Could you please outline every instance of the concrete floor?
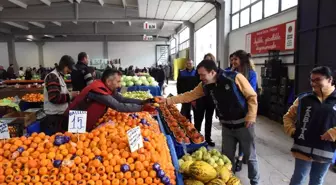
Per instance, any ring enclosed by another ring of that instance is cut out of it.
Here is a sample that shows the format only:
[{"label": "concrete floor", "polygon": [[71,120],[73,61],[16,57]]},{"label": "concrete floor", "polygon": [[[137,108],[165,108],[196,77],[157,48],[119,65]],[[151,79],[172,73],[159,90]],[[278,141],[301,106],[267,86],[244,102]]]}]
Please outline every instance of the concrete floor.
[{"label": "concrete floor", "polygon": [[[290,149],[293,143],[292,139],[286,135],[283,131],[282,125],[276,122],[272,121],[265,117],[259,116],[257,120],[256,131],[257,141],[256,145],[259,163],[259,167],[261,176],[260,185],[288,185],[291,177],[294,170],[294,159],[291,154]],[[213,123],[212,134],[212,138],[216,144],[215,148],[221,151],[221,127],[218,120],[214,118]],[[249,185],[249,180],[247,177],[247,167],[245,164],[242,171],[236,174],[242,181],[243,185]],[[336,177],[336,173],[329,171],[325,179],[324,185],[335,185]],[[170,82],[166,90],[166,94],[172,93],[172,94],[176,95],[176,86],[175,82]],[[203,133],[204,129],[202,129],[202,134]],[[309,183],[307,182],[305,185]]]}]

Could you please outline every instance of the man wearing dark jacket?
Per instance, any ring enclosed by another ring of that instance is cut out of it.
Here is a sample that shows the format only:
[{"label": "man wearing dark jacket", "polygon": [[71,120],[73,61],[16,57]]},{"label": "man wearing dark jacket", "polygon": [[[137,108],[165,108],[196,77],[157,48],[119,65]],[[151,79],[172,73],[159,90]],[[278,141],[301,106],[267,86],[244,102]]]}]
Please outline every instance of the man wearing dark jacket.
[{"label": "man wearing dark jacket", "polygon": [[71,74],[72,86],[74,91],[82,91],[85,87],[93,82],[93,78],[91,73],[89,67],[88,68],[89,56],[84,52],[82,52],[78,54],[78,61],[76,65],[75,66],[77,70],[73,70]]},{"label": "man wearing dark jacket", "polygon": [[[186,63],[186,67],[184,70],[180,70],[178,75],[177,84],[177,90],[178,94],[181,94],[192,90],[197,86],[199,82],[199,78],[195,69],[193,65],[193,62],[190,58]],[[193,108],[191,104],[192,103],[183,103],[182,106],[181,110],[181,114],[191,121],[191,116],[190,112],[192,107],[195,113],[194,106]]]},{"label": "man wearing dark jacket", "polygon": [[118,93],[117,89],[121,87],[121,72],[114,69],[106,69],[103,74],[101,80],[96,80],[92,83],[83,89],[76,99],[70,104],[68,108],[65,112],[65,116],[68,118],[69,110],[78,110],[87,111],[87,121],[86,130],[90,131],[96,127],[97,122],[99,118],[103,116],[106,111],[109,107],[119,112],[134,112],[147,111],[151,112],[156,109],[147,101],[125,98]]}]

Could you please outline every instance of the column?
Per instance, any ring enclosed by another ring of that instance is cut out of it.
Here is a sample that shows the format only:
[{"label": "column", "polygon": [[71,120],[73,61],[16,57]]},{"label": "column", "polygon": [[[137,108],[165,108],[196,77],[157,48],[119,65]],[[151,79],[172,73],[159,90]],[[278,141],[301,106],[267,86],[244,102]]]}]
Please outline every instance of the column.
[{"label": "column", "polygon": [[190,30],[189,35],[189,58],[193,60],[194,62],[195,60],[195,33],[194,24],[190,22],[189,21],[186,25],[189,29]]},{"label": "column", "polygon": [[108,59],[108,43],[107,36],[104,36],[103,47],[103,57],[104,59]]},{"label": "column", "polygon": [[17,71],[18,71],[18,64],[16,59],[15,44],[15,39],[12,35],[12,37],[9,37],[7,41],[8,54],[9,64],[13,64],[14,66],[14,70]]},{"label": "column", "polygon": [[217,30],[217,59],[220,63],[220,68],[225,68],[229,66],[229,42],[228,38],[231,27],[231,18],[230,13],[231,1],[222,1],[216,5],[216,10]]},{"label": "column", "polygon": [[35,43],[38,47],[38,53],[39,61],[39,65],[45,66],[44,62],[43,45],[46,43],[44,42],[35,42]]}]

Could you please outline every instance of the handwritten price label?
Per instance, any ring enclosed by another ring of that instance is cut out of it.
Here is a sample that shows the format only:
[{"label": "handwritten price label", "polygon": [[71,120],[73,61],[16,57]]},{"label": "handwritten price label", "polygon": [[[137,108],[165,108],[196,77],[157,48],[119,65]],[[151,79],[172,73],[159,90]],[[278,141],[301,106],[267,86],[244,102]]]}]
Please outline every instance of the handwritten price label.
[{"label": "handwritten price label", "polygon": [[71,110],[69,112],[69,116],[68,131],[74,133],[85,133],[86,131],[87,115],[87,111],[83,111]]},{"label": "handwritten price label", "polygon": [[143,147],[143,139],[141,133],[140,127],[138,126],[134,128],[127,131],[128,141],[129,141],[129,145],[131,152],[134,152]]},{"label": "handwritten price label", "polygon": [[8,126],[8,124],[6,122],[0,121],[0,139],[9,139],[10,137]]}]

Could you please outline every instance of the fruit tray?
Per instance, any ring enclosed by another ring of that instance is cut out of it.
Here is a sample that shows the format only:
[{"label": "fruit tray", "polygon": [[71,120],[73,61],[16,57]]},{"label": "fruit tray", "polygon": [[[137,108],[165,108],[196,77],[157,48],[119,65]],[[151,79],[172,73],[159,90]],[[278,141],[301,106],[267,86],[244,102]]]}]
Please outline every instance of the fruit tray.
[{"label": "fruit tray", "polygon": [[184,185],[183,179],[183,175],[179,172],[179,166],[177,154],[175,148],[173,139],[170,137],[172,136],[166,135],[167,142],[170,152],[172,160],[173,165],[174,165],[176,176],[176,184],[179,185]]}]

